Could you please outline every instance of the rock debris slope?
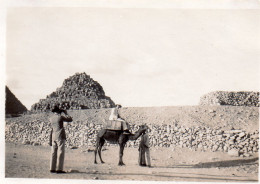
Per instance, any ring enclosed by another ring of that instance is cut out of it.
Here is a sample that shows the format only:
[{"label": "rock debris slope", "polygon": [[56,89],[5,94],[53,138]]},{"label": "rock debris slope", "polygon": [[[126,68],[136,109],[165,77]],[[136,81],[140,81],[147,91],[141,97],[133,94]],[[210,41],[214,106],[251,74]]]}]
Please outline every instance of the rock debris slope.
[{"label": "rock debris slope", "polygon": [[115,104],[109,97],[105,96],[105,93],[102,87],[98,82],[93,80],[90,76],[85,73],[76,73],[75,75],[68,77],[70,78],[65,79],[61,87],[57,88],[57,90],[48,95],[47,95],[46,99],[42,99],[37,103],[33,104],[31,108],[32,111],[49,111],[55,105],[59,105],[61,108],[66,109],[78,110],[79,109],[93,109],[106,108],[110,108],[115,106]]},{"label": "rock debris slope", "polygon": [[[149,133],[151,147],[178,147],[201,151],[214,151],[226,152],[231,155],[235,156],[248,157],[259,150],[259,92],[227,92],[219,91],[206,94],[200,100],[200,106],[160,107],[127,107],[120,109],[120,116],[130,123],[132,132],[136,132],[141,124],[147,124],[151,130]],[[32,106],[32,110],[40,113],[27,114],[17,118],[6,118],[5,140],[9,142],[23,142],[24,144],[43,145],[47,145],[49,140],[50,126],[49,119],[51,106],[59,105],[63,108],[68,109],[69,114],[73,117],[73,122],[67,124],[66,129],[67,135],[67,146],[72,148],[84,146],[92,148],[95,145],[97,132],[104,126],[104,122],[108,119],[111,110],[110,108],[115,106],[114,102],[108,97],[106,97],[103,89],[99,84],[84,73],[77,73],[64,81],[62,86],[42,100]],[[131,147],[138,147],[140,139],[136,141],[129,141],[126,146]],[[108,147],[111,144],[105,143]]]},{"label": "rock debris slope", "polygon": [[[162,107],[124,108],[120,110],[120,113],[130,124],[132,132],[136,132],[140,124],[146,124],[152,129],[149,134],[151,147],[176,147],[189,148],[193,150],[210,151],[216,151],[227,152],[234,155],[247,157],[256,152],[258,152],[259,146],[258,124],[259,118],[259,107],[215,106],[188,106],[184,107]],[[90,109],[86,110],[69,111],[73,118],[73,122],[67,124],[66,128],[67,136],[67,141],[66,145],[70,147],[78,147],[85,146],[92,149],[95,145],[97,132],[100,130],[109,116],[111,109]],[[25,144],[46,145],[49,139],[50,125],[48,121],[50,113],[39,113],[16,118],[7,118],[5,134],[6,141],[15,142],[24,142]],[[129,141],[127,144],[128,147],[138,147],[140,139],[136,141]],[[111,144],[106,143],[107,146]]]},{"label": "rock debris slope", "polygon": [[205,95],[201,97],[200,101],[200,105],[221,105],[240,106],[250,106],[259,107],[259,92],[249,92],[243,91],[237,92],[217,91],[216,92],[212,92]]}]

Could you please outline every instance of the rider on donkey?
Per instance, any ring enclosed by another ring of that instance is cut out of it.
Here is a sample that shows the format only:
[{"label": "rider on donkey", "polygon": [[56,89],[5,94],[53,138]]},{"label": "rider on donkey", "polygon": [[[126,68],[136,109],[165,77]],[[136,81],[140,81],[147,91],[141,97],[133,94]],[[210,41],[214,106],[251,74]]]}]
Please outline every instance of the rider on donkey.
[{"label": "rider on donkey", "polygon": [[124,133],[125,134],[130,134],[129,130],[129,126],[127,122],[119,116],[119,112],[118,112],[121,107],[121,105],[117,104],[115,108],[112,109],[111,114],[109,118],[109,120],[112,120],[121,122]]}]

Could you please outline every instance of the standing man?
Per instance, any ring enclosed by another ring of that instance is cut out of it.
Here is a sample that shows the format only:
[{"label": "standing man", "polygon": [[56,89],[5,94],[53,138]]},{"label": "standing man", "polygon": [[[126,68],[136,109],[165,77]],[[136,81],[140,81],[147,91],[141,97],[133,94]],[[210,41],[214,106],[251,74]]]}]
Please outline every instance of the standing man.
[{"label": "standing man", "polygon": [[[72,117],[68,115],[66,110],[62,110],[58,108],[60,107],[55,106],[52,110],[53,114],[50,118],[51,126],[52,127],[50,141],[50,146],[52,146],[51,154],[50,171],[52,173],[66,173],[63,169],[65,153],[65,146],[66,136],[64,127],[63,123],[66,122],[72,122]],[[64,113],[64,115],[61,114]]]},{"label": "standing man", "polygon": [[[146,166],[146,162],[147,160],[147,166],[150,167],[151,167],[150,155],[149,144],[149,137],[147,131],[149,130],[147,130],[142,134],[140,143],[139,148],[139,165],[142,166]],[[145,158],[146,156],[146,159]]]},{"label": "standing man", "polygon": [[109,120],[113,120],[121,122],[123,128],[124,134],[130,134],[129,129],[129,124],[123,119],[119,116],[119,112],[118,112],[121,107],[121,105],[117,104],[115,108],[112,109],[111,114],[109,118]]}]

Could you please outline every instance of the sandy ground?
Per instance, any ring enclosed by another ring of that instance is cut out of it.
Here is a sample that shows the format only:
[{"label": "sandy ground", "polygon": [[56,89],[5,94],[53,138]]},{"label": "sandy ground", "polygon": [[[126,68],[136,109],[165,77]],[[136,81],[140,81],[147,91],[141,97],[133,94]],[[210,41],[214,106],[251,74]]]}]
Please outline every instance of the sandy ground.
[{"label": "sandy ground", "polygon": [[125,148],[123,160],[126,166],[118,166],[118,154],[119,150],[117,146],[113,147],[106,147],[102,154],[105,164],[101,164],[98,158],[98,164],[94,164],[94,153],[90,150],[88,152],[86,148],[72,149],[66,149],[65,164],[64,170],[69,171],[74,169],[74,172],[63,174],[49,174],[50,147],[25,145],[12,143],[6,143],[5,174],[6,178],[48,178],[71,179],[102,180],[124,180],[147,181],[199,181],[204,182],[208,181],[221,182],[258,182],[258,153],[248,158],[233,157],[221,152],[198,152],[183,148],[167,148],[151,149],[152,164],[152,168],[138,166],[138,148]]}]

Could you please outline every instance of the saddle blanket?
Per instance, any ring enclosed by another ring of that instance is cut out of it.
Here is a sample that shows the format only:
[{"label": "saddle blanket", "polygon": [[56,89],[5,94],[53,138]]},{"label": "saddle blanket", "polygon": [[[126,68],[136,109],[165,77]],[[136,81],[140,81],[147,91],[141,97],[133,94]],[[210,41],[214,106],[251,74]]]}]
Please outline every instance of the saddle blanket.
[{"label": "saddle blanket", "polygon": [[122,122],[113,120],[107,120],[109,121],[105,121],[104,129],[105,127],[105,129],[116,130],[122,130]]},{"label": "saddle blanket", "polygon": [[105,129],[114,130],[130,130],[130,128],[129,123],[125,122],[118,121],[114,120],[107,120],[109,121],[105,121],[104,127]]}]

